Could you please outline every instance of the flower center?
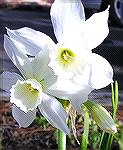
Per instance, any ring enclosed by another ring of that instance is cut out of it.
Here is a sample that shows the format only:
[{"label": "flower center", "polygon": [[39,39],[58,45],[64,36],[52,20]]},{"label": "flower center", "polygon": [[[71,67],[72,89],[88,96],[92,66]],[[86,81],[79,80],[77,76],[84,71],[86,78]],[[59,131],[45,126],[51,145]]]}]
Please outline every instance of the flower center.
[{"label": "flower center", "polygon": [[23,86],[27,87],[27,89],[29,93],[30,94],[37,95],[39,92],[36,88],[32,87],[33,86],[29,83],[25,83],[25,85]]},{"label": "flower center", "polygon": [[40,100],[42,93],[42,88],[41,84],[36,80],[34,79],[29,79],[25,81],[22,81],[18,80],[16,84],[12,86],[11,91],[10,89],[10,94],[11,96],[10,101],[20,108],[22,110],[25,112],[30,111],[28,110],[32,110],[38,106],[39,103],[40,105],[41,98]]},{"label": "flower center", "polygon": [[60,64],[64,66],[67,65],[71,65],[75,62],[76,54],[74,52],[67,48],[61,48],[58,50],[57,59],[59,63]]}]

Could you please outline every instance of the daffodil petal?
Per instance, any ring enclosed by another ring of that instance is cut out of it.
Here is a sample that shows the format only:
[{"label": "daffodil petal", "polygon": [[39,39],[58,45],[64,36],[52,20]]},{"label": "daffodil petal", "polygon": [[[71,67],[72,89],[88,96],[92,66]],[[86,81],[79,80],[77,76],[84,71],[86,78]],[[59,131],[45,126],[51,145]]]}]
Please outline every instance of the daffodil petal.
[{"label": "daffodil petal", "polygon": [[90,61],[91,67],[91,71],[90,84],[93,88],[98,89],[103,88],[110,84],[112,81],[113,83],[113,70],[111,66],[108,61],[104,58],[97,54],[95,54],[93,53],[90,60],[91,62]]},{"label": "daffodil petal", "polygon": [[93,14],[83,25],[82,23],[82,32],[83,38],[84,38],[86,42],[86,46],[88,50],[92,50],[93,49],[102,43],[103,41],[107,36],[109,32],[108,23],[109,12],[109,8],[108,7],[105,11]]},{"label": "daffodil petal", "polygon": [[81,22],[85,21],[85,15],[83,6],[81,2],[81,0],[72,0],[68,1],[60,0],[54,0],[56,1],[52,4],[51,11],[50,13],[53,26],[55,35],[58,41],[58,42],[62,42],[64,38],[64,40],[69,40],[68,37],[69,35],[69,38],[74,37],[78,39],[78,37],[75,37],[77,31],[74,30],[78,28],[77,27],[81,24]]},{"label": "daffodil petal", "polygon": [[43,33],[32,29],[27,27],[23,27],[23,28],[16,30],[11,30],[7,28],[7,32],[10,37],[11,38],[21,43],[24,47],[22,50],[24,53],[32,56],[36,56],[38,52],[39,53],[43,48],[44,50],[45,45],[48,45],[49,49],[50,48],[55,45],[54,44],[53,40],[50,37]]},{"label": "daffodil petal", "polygon": [[15,65],[16,66],[23,65],[24,61],[28,59],[29,58],[25,55],[24,54],[21,50],[22,48],[23,50],[23,45],[20,43],[14,40],[11,40],[8,36],[4,35],[4,46],[5,50],[9,57]]},{"label": "daffodil petal", "polygon": [[10,88],[11,90],[12,85],[13,85],[17,82],[18,78],[19,80],[23,80],[23,78],[19,75],[16,73],[7,72],[3,72],[0,76],[0,88],[8,92],[9,92]]},{"label": "daffodil petal", "polygon": [[54,98],[49,96],[45,94],[43,94],[43,100],[42,102],[38,107],[43,116],[55,127],[61,130],[66,134],[69,135],[70,133],[69,129],[68,128],[66,123],[67,115],[67,114],[60,103]]},{"label": "daffodil petal", "polygon": [[24,127],[25,128],[29,126],[33,121],[36,117],[36,109],[32,110],[34,111],[29,111],[26,113],[19,108],[17,106],[13,105],[12,112],[12,114],[15,120],[18,122],[19,126],[20,127]]},{"label": "daffodil petal", "polygon": [[14,40],[14,41],[9,38],[8,36],[4,35],[4,48],[7,54],[16,67],[20,70],[20,71],[24,76],[22,66],[23,65],[25,61],[29,61],[27,56],[20,50],[23,49],[23,46],[18,42]]},{"label": "daffodil petal", "polygon": [[44,86],[45,84],[44,92],[45,90],[46,89],[47,89],[57,82],[57,78],[59,77],[56,76],[51,68],[47,68],[47,70],[44,76]]},{"label": "daffodil petal", "polygon": [[22,66],[24,71],[25,71],[26,76],[27,80],[29,78],[33,78],[40,82],[45,82],[46,88],[48,85],[48,87],[55,82],[57,78],[54,74],[53,70],[48,66],[48,64],[50,60],[48,51],[48,47],[46,46],[47,47],[43,47],[45,48],[41,50],[31,61],[27,61],[26,63],[26,60],[23,66]]},{"label": "daffodil petal", "polygon": [[74,108],[80,113],[81,113],[81,104],[87,100],[88,96],[88,94],[94,89],[88,84],[84,84],[84,83],[80,85],[78,85],[69,80],[59,79],[58,79],[56,83],[47,89],[47,93],[52,94],[52,95],[62,99],[65,99],[70,100],[73,105]]}]

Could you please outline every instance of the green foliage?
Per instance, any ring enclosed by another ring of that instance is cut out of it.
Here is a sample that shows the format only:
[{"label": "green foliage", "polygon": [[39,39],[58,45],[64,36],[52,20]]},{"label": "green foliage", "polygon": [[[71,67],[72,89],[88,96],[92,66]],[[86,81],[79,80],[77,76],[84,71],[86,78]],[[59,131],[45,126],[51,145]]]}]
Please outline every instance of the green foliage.
[{"label": "green foliage", "polygon": [[49,125],[48,121],[42,116],[36,116],[36,117],[35,121],[38,126],[44,129],[46,129]]}]

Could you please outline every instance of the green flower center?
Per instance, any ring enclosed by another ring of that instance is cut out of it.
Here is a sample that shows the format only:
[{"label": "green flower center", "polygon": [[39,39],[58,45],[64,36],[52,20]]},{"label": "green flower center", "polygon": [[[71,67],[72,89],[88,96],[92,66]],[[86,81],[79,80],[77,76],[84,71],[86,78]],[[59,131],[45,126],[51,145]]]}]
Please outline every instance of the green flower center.
[{"label": "green flower center", "polygon": [[70,65],[74,64],[76,56],[76,54],[74,52],[67,48],[61,48],[58,50],[57,59],[59,63],[60,64],[64,66],[69,65]]},{"label": "green flower center", "polygon": [[40,83],[37,82],[37,81],[33,79],[28,79],[30,80],[22,81],[17,81],[15,88],[15,91],[16,95],[15,93],[16,98],[20,99],[24,99],[22,100],[25,101],[25,99],[29,101],[35,101],[37,98],[39,94],[40,93],[42,92],[42,88]]},{"label": "green flower center", "polygon": [[22,111],[27,112],[27,111],[35,109],[41,102],[41,98],[40,100],[42,93],[42,87],[41,85],[37,80],[33,79],[27,79],[29,80],[22,81],[18,80],[15,85],[13,85],[10,91],[11,102],[18,106]]},{"label": "green flower center", "polygon": [[30,94],[37,95],[39,92],[36,88],[32,87],[32,85],[30,83],[26,83],[25,86],[27,86],[28,91]]}]

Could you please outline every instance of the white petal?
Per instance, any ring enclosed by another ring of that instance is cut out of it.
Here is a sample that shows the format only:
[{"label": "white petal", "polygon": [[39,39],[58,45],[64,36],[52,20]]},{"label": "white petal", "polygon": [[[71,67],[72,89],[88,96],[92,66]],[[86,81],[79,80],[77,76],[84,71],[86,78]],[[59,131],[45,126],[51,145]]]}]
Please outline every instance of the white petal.
[{"label": "white petal", "polygon": [[[22,49],[23,49],[22,45],[18,42],[9,38],[8,36],[4,35],[4,47],[6,52],[12,61],[17,67],[19,62],[20,65],[23,65],[24,61],[27,60],[28,57],[25,55],[24,54],[21,50]],[[16,59],[15,57],[16,54]]]},{"label": "white petal", "polygon": [[75,36],[76,34],[75,28],[76,30],[79,25],[80,27],[81,21],[82,23],[85,19],[84,9],[82,4],[81,1],[82,0],[75,0],[65,1],[65,2],[62,0],[57,0],[52,4],[51,11],[51,18],[53,25],[55,35],[59,43],[60,42],[64,39],[64,40],[68,40],[68,35],[70,39],[72,35],[72,37],[79,38]]},{"label": "white petal", "polygon": [[45,82],[46,86],[48,86],[52,83],[53,79],[55,83],[56,77],[53,72],[51,68],[47,66],[49,65],[48,64],[50,60],[48,51],[48,47],[47,46],[39,52],[35,58],[34,58],[29,62],[30,61],[26,62],[26,60],[23,66],[22,66],[24,71],[25,71],[26,76],[27,80],[29,78],[33,78],[40,82],[41,81]]},{"label": "white petal", "polygon": [[44,85],[45,85],[44,91],[51,86],[57,82],[57,76],[56,76],[51,68],[48,68],[45,73],[44,81]]},{"label": "white petal", "polygon": [[81,46],[80,44],[79,46],[77,42],[73,43],[66,43],[68,44],[62,43],[58,43],[55,50],[50,51],[49,55],[50,59],[51,59],[49,64],[48,64],[53,70],[58,77],[63,77],[67,79],[69,79],[74,76],[78,74],[80,74],[80,72],[83,72],[83,68],[85,68],[86,62],[88,58],[88,55],[92,54],[90,50],[89,53],[85,51],[85,47],[82,46],[84,46],[81,41]]},{"label": "white petal", "polygon": [[23,78],[19,75],[16,73],[7,72],[3,72],[0,76],[0,88],[8,92],[9,92],[10,88],[11,90],[12,85],[13,85],[17,82],[18,78],[19,80],[23,80]]},{"label": "white petal", "polygon": [[5,35],[4,40],[4,46],[6,51],[8,55],[12,61],[20,71],[24,77],[25,79],[32,78],[39,79],[37,80],[43,79],[44,76],[48,74],[48,70],[50,70],[52,69],[49,69],[48,64],[50,60],[49,58],[48,49],[47,45],[45,45],[44,49],[41,50],[34,59],[29,59],[26,55],[22,50],[24,46],[20,43],[12,39],[11,39]]},{"label": "white petal", "polygon": [[83,25],[82,23],[82,33],[84,40],[85,38],[87,50],[88,49],[90,50],[96,47],[102,43],[103,41],[107,36],[109,32],[108,23],[109,12],[109,8],[108,7],[105,11],[98,13],[93,14]]},{"label": "white petal", "polygon": [[19,109],[21,108],[19,108],[14,105],[13,104],[12,113],[12,114],[16,121],[18,122],[19,126],[19,127],[23,127],[26,128],[27,127],[32,123],[36,116],[36,109],[32,110],[34,111],[29,111],[26,113],[21,110]]},{"label": "white petal", "polygon": [[26,27],[16,30],[11,30],[7,28],[7,32],[10,37],[11,38],[19,42],[23,45],[24,48],[22,50],[24,53],[32,56],[36,56],[38,52],[39,53],[43,48],[44,50],[45,45],[49,45],[48,46],[50,49],[54,44],[54,43],[50,37],[43,33],[38,31],[36,31],[30,28]]},{"label": "white petal", "polygon": [[56,83],[47,89],[47,93],[49,93],[49,94],[59,98],[64,99],[70,100],[76,110],[80,113],[81,111],[81,104],[87,100],[88,96],[88,94],[94,89],[92,88],[91,88],[89,84],[85,83],[87,84],[81,82],[80,80],[81,85],[78,85],[69,80],[65,80],[61,78],[56,82]]},{"label": "white petal", "polygon": [[4,47],[7,54],[11,60],[15,65],[21,72],[23,75],[23,71],[22,66],[23,65],[25,61],[29,61],[28,58],[21,50],[23,48],[21,44],[18,42],[13,40],[13,42],[8,36],[4,35]]},{"label": "white petal", "polygon": [[98,89],[105,87],[111,83],[112,81],[113,83],[113,70],[111,66],[107,60],[97,54],[95,54],[93,53],[90,60],[91,67],[91,71],[90,84],[93,88]]},{"label": "white petal", "polygon": [[43,100],[41,104],[37,107],[41,110],[40,111],[45,118],[55,127],[61,130],[66,134],[69,135],[69,133],[70,135],[69,130],[66,123],[67,115],[61,104],[54,98],[52,97],[47,96],[49,95],[44,94],[43,96]]}]

